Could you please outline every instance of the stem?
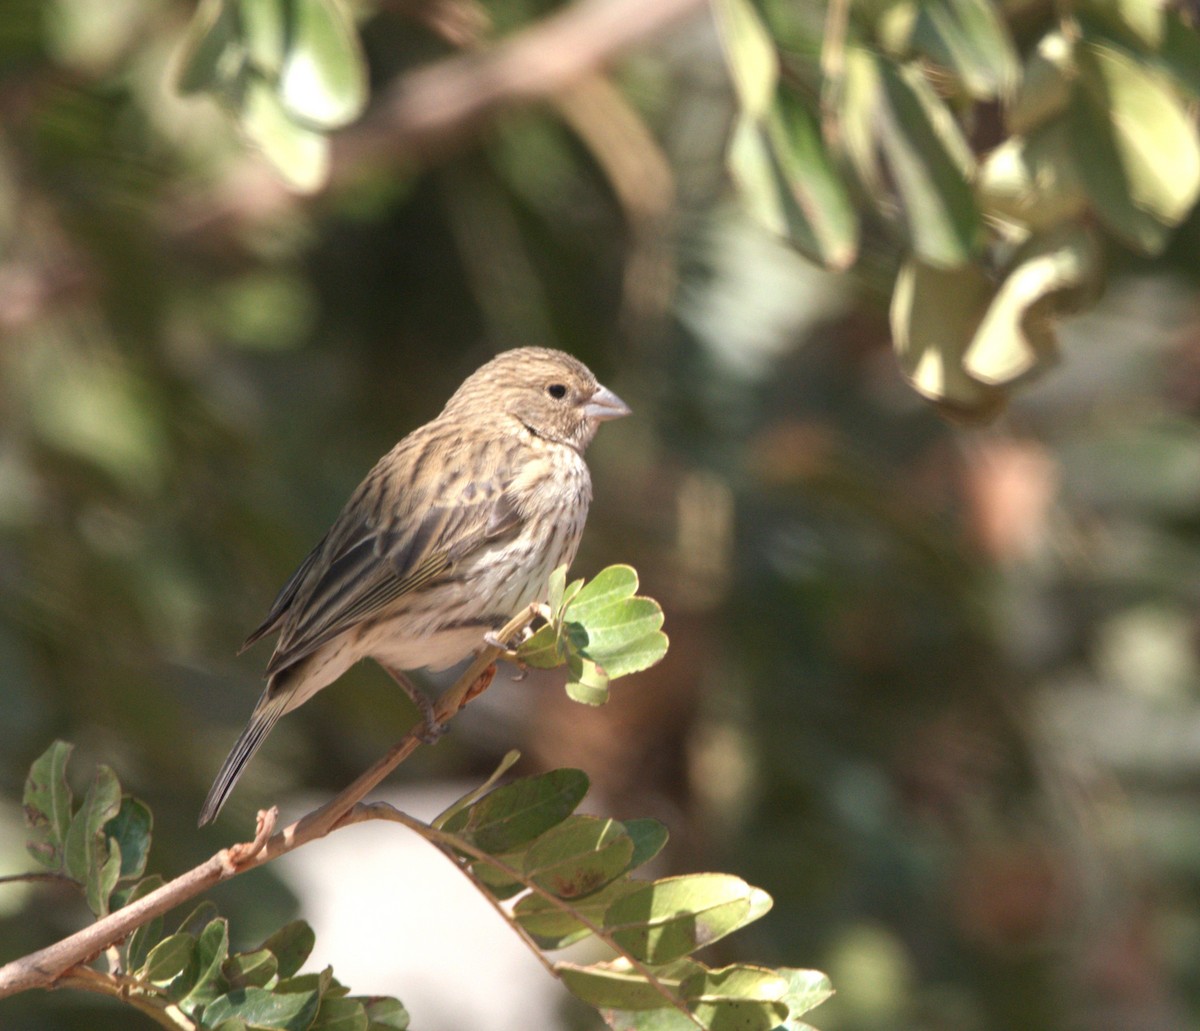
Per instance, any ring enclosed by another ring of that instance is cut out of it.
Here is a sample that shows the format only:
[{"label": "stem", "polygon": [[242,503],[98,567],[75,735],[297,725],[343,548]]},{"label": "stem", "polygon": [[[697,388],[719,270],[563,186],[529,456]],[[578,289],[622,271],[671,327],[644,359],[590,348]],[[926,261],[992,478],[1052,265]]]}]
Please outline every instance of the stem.
[{"label": "stem", "polygon": [[59,873],[38,871],[0,876],[0,885],[22,882],[50,882],[67,884],[78,889],[79,883],[67,875]]},{"label": "stem", "polygon": [[[261,812],[255,840],[230,846],[143,897],[54,944],[0,966],[0,999],[33,988],[48,988],[64,982],[64,975],[83,976],[84,965],[109,947],[123,940],[136,928],[227,879],[270,861],[347,824],[346,818],[362,798],[418,747],[420,728],[413,729],[368,770],[334,798],[277,833],[272,834],[276,810]],[[434,709],[439,722],[449,722],[472,696],[472,689],[483,682],[488,669],[505,650],[488,644],[458,680],[439,697]],[[532,621],[537,609],[533,605],[513,618],[495,638],[506,642]]]},{"label": "stem", "polygon": [[162,997],[146,994],[146,984],[130,977],[99,972],[86,966],[81,966],[59,979],[54,987],[67,987],[120,999],[170,1031],[194,1031],[199,1026],[174,1004]]},{"label": "stem", "polygon": [[665,983],[661,981],[646,964],[619,945],[608,932],[582,915],[567,901],[559,898],[526,877],[523,872],[456,835],[433,827],[384,802],[358,804],[346,820],[346,824],[378,819],[399,823],[421,836],[449,856],[538,957],[557,979],[558,973],[545,959],[541,950],[514,918],[461,863],[456,862],[450,850],[463,851],[475,859],[485,861],[513,880],[526,886],[531,892],[576,920],[598,939],[627,961],[674,1009],[682,1013],[698,1027],[704,1027]]}]

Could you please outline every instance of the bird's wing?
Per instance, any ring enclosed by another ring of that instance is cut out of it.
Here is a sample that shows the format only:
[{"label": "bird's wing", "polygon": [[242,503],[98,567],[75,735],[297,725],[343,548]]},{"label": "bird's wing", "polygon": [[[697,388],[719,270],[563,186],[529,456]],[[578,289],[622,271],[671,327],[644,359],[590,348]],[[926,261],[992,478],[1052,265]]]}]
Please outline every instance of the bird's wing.
[{"label": "bird's wing", "polygon": [[279,642],[266,671],[267,676],[295,663],[345,631],[383,611],[404,594],[415,591],[450,571],[456,564],[483,545],[516,531],[523,521],[511,489],[514,478],[498,449],[491,449],[485,475],[472,478],[450,477],[420,497],[411,492],[397,500],[398,509],[375,525],[367,505],[351,503],[293,580],[282,617],[275,620],[282,627]]}]

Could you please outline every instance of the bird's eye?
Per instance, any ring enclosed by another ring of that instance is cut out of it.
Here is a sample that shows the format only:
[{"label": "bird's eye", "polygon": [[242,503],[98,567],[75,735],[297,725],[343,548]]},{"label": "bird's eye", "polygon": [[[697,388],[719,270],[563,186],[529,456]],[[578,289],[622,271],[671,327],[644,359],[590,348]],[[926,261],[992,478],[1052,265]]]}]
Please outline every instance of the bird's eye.
[{"label": "bird's eye", "polygon": [[552,383],[546,389],[548,394],[555,399],[561,399],[565,397],[567,393],[567,388],[564,384],[558,383]]}]

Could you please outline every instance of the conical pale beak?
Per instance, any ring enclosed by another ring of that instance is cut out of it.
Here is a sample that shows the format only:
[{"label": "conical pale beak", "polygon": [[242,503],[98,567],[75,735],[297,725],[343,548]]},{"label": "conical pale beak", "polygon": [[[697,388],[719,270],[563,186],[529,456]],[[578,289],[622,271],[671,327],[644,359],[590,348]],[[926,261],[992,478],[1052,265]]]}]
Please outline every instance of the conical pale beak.
[{"label": "conical pale beak", "polygon": [[616,419],[631,414],[631,410],[614,392],[603,386],[599,386],[583,409],[584,415],[591,420],[600,421],[606,421]]}]

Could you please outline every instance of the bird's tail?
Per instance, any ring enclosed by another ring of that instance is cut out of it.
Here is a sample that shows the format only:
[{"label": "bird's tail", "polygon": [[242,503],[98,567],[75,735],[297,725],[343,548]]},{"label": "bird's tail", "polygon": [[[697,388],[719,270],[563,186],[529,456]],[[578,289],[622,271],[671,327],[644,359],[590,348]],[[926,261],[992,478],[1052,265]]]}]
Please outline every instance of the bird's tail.
[{"label": "bird's tail", "polygon": [[200,813],[198,826],[203,827],[216,818],[245,768],[277,721],[288,708],[289,693],[272,689],[273,685],[269,684],[259,700],[248,723],[226,758],[211,787]]}]

